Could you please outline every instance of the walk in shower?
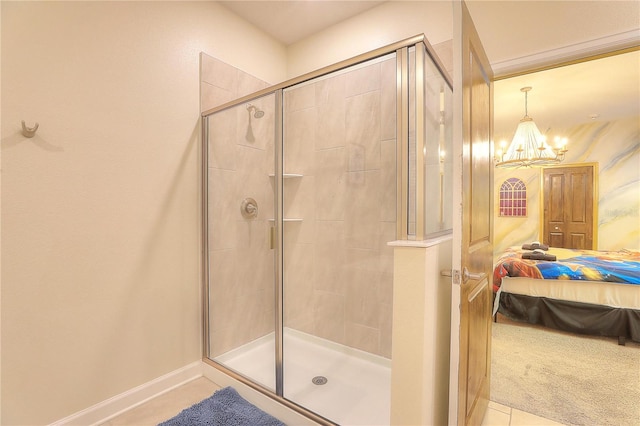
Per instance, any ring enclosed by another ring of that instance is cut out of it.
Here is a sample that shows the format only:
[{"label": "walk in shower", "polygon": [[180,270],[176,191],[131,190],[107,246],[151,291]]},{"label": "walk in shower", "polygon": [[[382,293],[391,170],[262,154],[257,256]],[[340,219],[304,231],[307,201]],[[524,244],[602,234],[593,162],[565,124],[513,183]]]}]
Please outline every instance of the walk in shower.
[{"label": "walk in shower", "polygon": [[276,395],[337,424],[388,424],[392,349],[393,277],[393,251],[386,243],[402,239],[420,239],[451,228],[451,210],[446,195],[452,176],[445,152],[451,147],[451,83],[422,35],[252,94],[203,113],[203,187],[205,306],[205,359],[265,393]]}]

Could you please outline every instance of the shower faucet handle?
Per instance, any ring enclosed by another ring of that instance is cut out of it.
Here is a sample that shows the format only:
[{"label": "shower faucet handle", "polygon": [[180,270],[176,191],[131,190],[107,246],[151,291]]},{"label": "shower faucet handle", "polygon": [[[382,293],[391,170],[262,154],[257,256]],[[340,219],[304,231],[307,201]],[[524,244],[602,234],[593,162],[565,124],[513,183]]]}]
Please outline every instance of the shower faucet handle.
[{"label": "shower faucet handle", "polygon": [[247,219],[255,219],[258,214],[258,206],[256,201],[252,198],[246,198],[242,201],[240,210],[243,217]]}]

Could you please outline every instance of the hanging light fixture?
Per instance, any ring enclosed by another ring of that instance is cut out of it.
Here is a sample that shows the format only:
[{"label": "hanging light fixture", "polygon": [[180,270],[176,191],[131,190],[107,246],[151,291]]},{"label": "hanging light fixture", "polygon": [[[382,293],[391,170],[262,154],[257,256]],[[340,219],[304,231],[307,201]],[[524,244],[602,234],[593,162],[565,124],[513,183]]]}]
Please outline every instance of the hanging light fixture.
[{"label": "hanging light fixture", "polygon": [[532,87],[524,87],[520,89],[525,95],[525,116],[520,120],[509,148],[505,152],[506,142],[503,142],[495,157],[496,167],[508,168],[531,167],[539,167],[550,165],[557,164],[564,160],[564,156],[567,151],[566,145],[567,141],[566,138],[556,138],[556,147],[552,148],[547,144],[546,139],[541,133],[532,118],[528,116],[527,96]]}]

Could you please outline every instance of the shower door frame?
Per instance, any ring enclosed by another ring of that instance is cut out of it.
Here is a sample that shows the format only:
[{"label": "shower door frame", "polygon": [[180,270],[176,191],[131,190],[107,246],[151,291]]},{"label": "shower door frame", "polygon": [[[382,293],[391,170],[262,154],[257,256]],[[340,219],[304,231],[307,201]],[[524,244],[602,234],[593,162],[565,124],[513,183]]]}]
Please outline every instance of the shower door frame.
[{"label": "shower door frame", "polygon": [[[413,193],[409,193],[409,72],[409,48],[422,44],[443,77],[451,87],[451,78],[423,33],[300,76],[202,112],[201,183],[201,208],[202,280],[203,344],[202,361],[243,384],[273,399],[300,414],[320,424],[335,425],[331,421],[284,397],[283,380],[283,331],[284,327],[283,284],[283,119],[283,89],[389,54],[396,53],[396,176],[397,199],[396,240],[425,240],[424,230],[425,208],[423,201],[424,182],[420,179],[421,167],[416,170],[419,174]],[[275,266],[274,270],[275,288],[275,350],[276,369],[275,392],[245,376],[210,358],[209,300],[210,296],[209,281],[208,170],[208,151],[209,139],[208,116],[271,94],[275,95],[275,139],[274,143],[275,167],[274,187],[275,223]],[[416,72],[416,99],[417,111],[421,111],[423,100],[423,82],[417,77],[424,75]],[[412,196],[416,200],[414,216],[417,232],[409,232],[409,200]],[[425,143],[419,123],[415,140],[416,152],[422,152]],[[422,50],[415,48],[416,54],[420,59]],[[421,165],[420,155],[416,155],[417,165]]]}]

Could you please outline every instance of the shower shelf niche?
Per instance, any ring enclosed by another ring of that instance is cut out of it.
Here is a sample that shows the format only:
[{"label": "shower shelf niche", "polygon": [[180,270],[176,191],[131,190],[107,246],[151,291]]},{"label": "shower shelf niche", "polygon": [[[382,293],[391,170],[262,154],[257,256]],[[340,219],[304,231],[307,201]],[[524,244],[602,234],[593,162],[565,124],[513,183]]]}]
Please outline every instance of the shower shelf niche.
[{"label": "shower shelf niche", "polygon": [[[283,173],[283,179],[288,179],[301,178],[305,175],[302,174],[294,173]],[[301,222],[304,220],[301,218],[288,218],[284,217],[283,222]],[[269,174],[270,179],[271,178],[275,178],[275,174]],[[275,219],[271,218],[267,220],[270,222],[275,222]]]}]

